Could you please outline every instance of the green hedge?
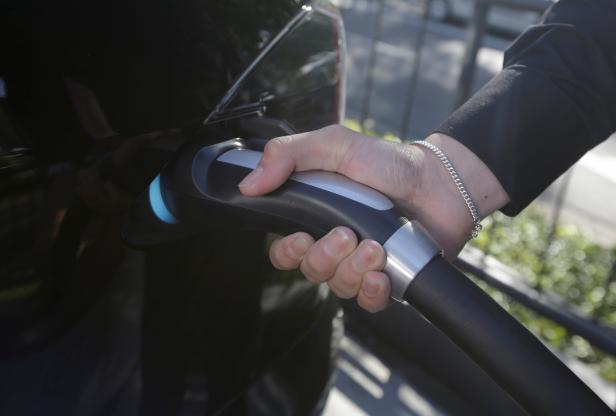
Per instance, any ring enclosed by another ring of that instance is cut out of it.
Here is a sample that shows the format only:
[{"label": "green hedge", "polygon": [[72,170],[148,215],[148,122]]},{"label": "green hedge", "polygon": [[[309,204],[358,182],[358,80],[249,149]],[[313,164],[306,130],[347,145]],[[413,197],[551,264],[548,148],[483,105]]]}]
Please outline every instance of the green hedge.
[{"label": "green hedge", "polygon": [[[616,260],[616,248],[605,248],[596,244],[574,225],[558,225],[554,231],[541,210],[531,207],[513,219],[497,213],[484,221],[484,230],[472,245],[490,254],[528,278],[534,286],[559,295],[570,303],[577,306],[579,310],[603,324],[616,327],[616,273],[613,267]],[[535,333],[555,347],[591,365],[607,380],[616,382],[616,360],[594,348],[582,338],[568,334],[565,329],[549,320],[538,316],[499,292],[486,288],[486,284],[481,284],[497,301]],[[548,238],[553,231],[554,235],[552,243],[548,245]]]}]

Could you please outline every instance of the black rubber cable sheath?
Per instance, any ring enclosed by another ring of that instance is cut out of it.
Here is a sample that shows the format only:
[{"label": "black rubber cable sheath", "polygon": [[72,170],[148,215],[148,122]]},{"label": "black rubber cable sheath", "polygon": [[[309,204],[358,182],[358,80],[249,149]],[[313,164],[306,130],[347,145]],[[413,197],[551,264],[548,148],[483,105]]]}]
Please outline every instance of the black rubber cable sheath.
[{"label": "black rubber cable sheath", "polygon": [[463,274],[446,261],[439,257],[426,266],[409,285],[404,298],[455,343],[523,407],[530,415],[615,415],[603,402],[534,336]]}]

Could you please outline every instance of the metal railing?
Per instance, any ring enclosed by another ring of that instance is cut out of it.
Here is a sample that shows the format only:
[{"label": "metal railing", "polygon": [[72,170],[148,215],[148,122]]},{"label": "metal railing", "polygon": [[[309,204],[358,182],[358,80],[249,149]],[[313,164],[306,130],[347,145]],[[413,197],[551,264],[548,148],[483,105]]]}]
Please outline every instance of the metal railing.
[{"label": "metal railing", "polygon": [[[463,255],[456,264],[465,271],[475,276],[540,315],[546,317],[567,329],[570,334],[577,334],[608,354],[616,357],[616,329],[607,327],[598,323],[595,317],[581,312],[558,297],[548,293],[542,288],[541,279],[533,286],[530,281],[504,267],[484,253],[480,255],[476,253]],[[551,0],[474,0],[472,13],[466,24],[466,36],[465,47],[453,103],[453,110],[470,98],[477,70],[477,56],[486,36],[489,32],[488,18],[491,10],[495,7],[521,11],[543,12],[554,2]],[[402,115],[398,131],[400,137],[408,137],[409,125],[414,108],[414,100],[420,79],[422,50],[425,46],[426,35],[431,17],[430,12],[435,0],[420,0],[417,15],[420,21],[412,46],[414,55],[410,71],[406,76],[408,80]],[[378,61],[377,46],[382,40],[384,15],[387,7],[387,0],[371,0],[375,6],[373,34],[368,55],[367,72],[360,108],[360,123],[363,127],[370,118],[371,99],[375,88],[374,77]],[[547,253],[554,242],[571,176],[569,173],[562,182],[553,203],[544,251]],[[606,288],[616,280],[616,263],[614,263],[610,277],[606,281]],[[599,311],[609,307],[605,296]]]}]

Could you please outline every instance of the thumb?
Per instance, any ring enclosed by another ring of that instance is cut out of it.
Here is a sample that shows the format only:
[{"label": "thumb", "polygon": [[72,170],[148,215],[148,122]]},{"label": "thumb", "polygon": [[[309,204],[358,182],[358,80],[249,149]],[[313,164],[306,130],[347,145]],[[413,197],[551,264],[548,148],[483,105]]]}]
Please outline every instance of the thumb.
[{"label": "thumb", "polygon": [[320,130],[272,139],[266,144],[262,158],[258,165],[239,185],[240,190],[244,195],[251,196],[261,195],[272,191],[281,186],[294,171],[317,170],[324,170],[338,172],[342,161],[350,145],[350,130],[340,126],[330,126]]}]

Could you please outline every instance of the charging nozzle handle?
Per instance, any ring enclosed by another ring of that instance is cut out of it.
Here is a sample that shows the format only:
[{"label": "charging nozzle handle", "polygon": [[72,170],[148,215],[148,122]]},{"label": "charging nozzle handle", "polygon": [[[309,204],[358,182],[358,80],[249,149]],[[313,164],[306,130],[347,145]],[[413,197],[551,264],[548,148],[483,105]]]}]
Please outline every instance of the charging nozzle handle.
[{"label": "charging nozzle handle", "polygon": [[436,258],[425,267],[408,286],[403,298],[442,331],[481,367],[531,415],[610,415],[614,414],[598,397],[533,335],[463,274],[442,258]]},{"label": "charging nozzle handle", "polygon": [[170,223],[188,223],[194,228],[224,226],[240,229],[255,229],[286,234],[298,231],[306,231],[318,239],[337,226],[347,226],[355,232],[360,240],[372,239],[383,245],[387,256],[385,271],[390,278],[393,299],[401,300],[410,282],[419,271],[435,257],[439,255],[441,251],[418,222],[406,218],[388,198],[375,190],[333,172],[315,171],[294,173],[284,184],[270,194],[254,197],[244,196],[237,187],[243,178],[256,168],[262,156],[261,143],[249,140],[237,139],[198,149],[187,158],[181,157],[165,169],[153,184],[150,201],[160,220]]}]

